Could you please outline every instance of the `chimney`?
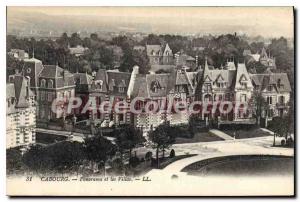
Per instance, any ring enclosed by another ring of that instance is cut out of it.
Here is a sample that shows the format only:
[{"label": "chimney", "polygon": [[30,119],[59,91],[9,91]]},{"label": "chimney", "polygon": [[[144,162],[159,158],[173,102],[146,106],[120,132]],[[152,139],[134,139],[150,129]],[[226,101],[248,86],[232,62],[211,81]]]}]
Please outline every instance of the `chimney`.
[{"label": "chimney", "polygon": [[26,86],[25,84],[26,88],[26,99],[29,99],[30,83],[30,78],[31,77],[27,76],[25,78]]},{"label": "chimney", "polygon": [[128,86],[127,95],[130,99],[131,97],[135,83],[137,74],[139,74],[139,68],[136,64],[133,68],[131,75],[130,81]]}]

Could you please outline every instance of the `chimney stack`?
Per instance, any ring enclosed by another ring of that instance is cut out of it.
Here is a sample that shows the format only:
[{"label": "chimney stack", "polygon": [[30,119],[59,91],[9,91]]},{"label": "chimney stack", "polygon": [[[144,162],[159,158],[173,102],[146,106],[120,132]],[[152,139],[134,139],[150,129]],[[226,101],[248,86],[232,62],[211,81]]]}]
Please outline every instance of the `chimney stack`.
[{"label": "chimney stack", "polygon": [[30,83],[30,77],[28,76],[25,77],[26,87],[26,99],[29,99]]}]

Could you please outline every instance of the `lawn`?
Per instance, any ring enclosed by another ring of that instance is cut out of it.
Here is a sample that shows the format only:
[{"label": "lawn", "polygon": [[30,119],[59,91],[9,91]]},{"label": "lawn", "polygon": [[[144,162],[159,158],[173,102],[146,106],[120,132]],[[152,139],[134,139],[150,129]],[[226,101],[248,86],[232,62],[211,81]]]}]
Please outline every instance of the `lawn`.
[{"label": "lawn", "polygon": [[41,133],[37,132],[36,135],[36,142],[39,143],[46,144],[50,144],[66,140],[67,138],[63,136],[55,135],[51,134]]},{"label": "lawn", "polygon": [[232,129],[228,129],[222,130],[224,132],[229,135],[233,137],[234,135],[235,130],[236,132],[236,136],[235,138],[237,139],[252,138],[256,137],[271,136],[271,134],[267,132],[262,130],[261,128],[257,128],[253,127],[254,128],[240,129],[235,129],[237,130]]},{"label": "lawn", "polygon": [[219,138],[219,137],[212,134],[210,134],[207,132],[196,132],[194,136],[190,138],[184,138],[182,137],[176,138],[176,140],[175,144],[187,143],[204,142],[219,141],[224,139]]}]

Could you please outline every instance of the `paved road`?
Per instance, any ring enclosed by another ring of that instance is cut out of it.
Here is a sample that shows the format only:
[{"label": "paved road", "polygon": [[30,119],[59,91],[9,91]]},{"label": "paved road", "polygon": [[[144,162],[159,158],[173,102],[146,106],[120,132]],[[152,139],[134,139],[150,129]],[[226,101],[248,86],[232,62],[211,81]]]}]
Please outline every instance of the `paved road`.
[{"label": "paved road", "polygon": [[169,176],[175,173],[179,173],[185,167],[190,164],[198,161],[216,157],[220,156],[237,155],[252,155],[256,154],[275,155],[293,156],[295,151],[291,148],[272,147],[273,140],[273,136],[268,136],[264,137],[233,140],[198,143],[175,144],[171,147],[176,150],[176,155],[191,154],[198,154],[195,156],[176,161],[168,166],[162,170],[157,170],[155,169],[149,172],[149,175],[156,173],[163,173]]}]

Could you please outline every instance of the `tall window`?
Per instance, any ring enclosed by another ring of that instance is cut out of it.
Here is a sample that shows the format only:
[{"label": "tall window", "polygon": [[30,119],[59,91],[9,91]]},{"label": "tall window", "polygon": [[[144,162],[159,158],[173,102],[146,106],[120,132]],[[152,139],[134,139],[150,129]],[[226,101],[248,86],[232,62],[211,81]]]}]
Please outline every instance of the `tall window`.
[{"label": "tall window", "polygon": [[246,102],[247,100],[246,94],[242,94],[240,100],[242,102]]},{"label": "tall window", "polygon": [[44,88],[46,87],[46,80],[45,79],[41,79],[41,81],[40,86]]},{"label": "tall window", "polygon": [[268,104],[272,104],[272,97],[270,96],[271,97],[267,97],[267,102]]},{"label": "tall window", "polygon": [[101,92],[103,88],[103,82],[104,81],[101,80],[97,81],[97,87]]},{"label": "tall window", "polygon": [[51,80],[48,80],[48,88],[53,88],[53,80],[49,79]]}]

